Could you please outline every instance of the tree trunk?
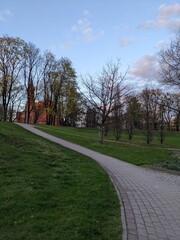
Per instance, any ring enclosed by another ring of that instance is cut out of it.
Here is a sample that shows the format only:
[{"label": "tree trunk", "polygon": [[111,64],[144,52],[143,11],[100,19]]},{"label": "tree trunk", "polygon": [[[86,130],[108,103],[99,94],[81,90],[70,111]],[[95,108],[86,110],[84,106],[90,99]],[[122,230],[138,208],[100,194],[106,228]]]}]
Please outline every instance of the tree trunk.
[{"label": "tree trunk", "polygon": [[103,137],[104,133],[103,126],[102,124],[100,127],[99,125],[99,130],[98,137],[99,143],[103,144]]},{"label": "tree trunk", "polygon": [[130,125],[128,131],[128,136],[129,140],[131,140],[133,135],[133,128],[131,124]]},{"label": "tree trunk", "polygon": [[180,117],[180,111],[177,115],[176,124],[176,131],[179,131]]},{"label": "tree trunk", "polygon": [[3,121],[7,121],[7,106],[3,106]]},{"label": "tree trunk", "polygon": [[164,108],[162,105],[160,109],[161,115],[161,119],[160,134],[160,142],[162,145],[165,139],[164,126]]},{"label": "tree trunk", "polygon": [[12,122],[13,120],[13,112],[14,108],[13,103],[10,107],[9,112],[9,121]]},{"label": "tree trunk", "polygon": [[118,142],[121,136],[121,132],[120,128],[116,128],[115,131],[115,138]]},{"label": "tree trunk", "polygon": [[30,100],[28,96],[27,109],[27,114],[26,123],[29,124],[30,116]]}]

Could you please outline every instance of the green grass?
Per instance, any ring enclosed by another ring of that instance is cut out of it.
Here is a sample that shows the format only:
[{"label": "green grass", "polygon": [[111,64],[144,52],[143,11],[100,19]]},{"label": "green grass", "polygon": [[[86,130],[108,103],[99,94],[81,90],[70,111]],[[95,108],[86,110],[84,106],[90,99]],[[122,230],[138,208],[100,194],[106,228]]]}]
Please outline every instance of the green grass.
[{"label": "green grass", "polygon": [[[171,148],[180,149],[180,132],[172,131],[166,131],[165,134],[165,139],[163,144],[161,146],[160,140],[159,133],[158,131],[154,131],[153,134],[152,143],[151,141],[150,146],[154,147]],[[140,145],[147,145],[146,142],[146,132],[144,131],[134,130],[134,134],[132,140],[129,141],[127,132],[124,131],[122,135],[121,141],[125,141],[129,143],[132,143]]]},{"label": "green grass", "polygon": [[[57,129],[62,133],[78,136],[90,139],[95,138],[93,139],[97,141],[98,129],[94,128],[80,128],[66,127],[62,126],[58,127],[51,126],[35,125],[43,130],[43,128],[47,128],[52,130]],[[175,148],[180,149],[180,132],[174,131],[166,131],[165,134],[165,140],[163,144],[161,146],[159,139],[159,135],[158,131],[154,131],[153,136],[153,140],[150,146],[160,147],[165,148]],[[128,140],[128,136],[127,131],[123,131],[121,135],[120,142],[124,143],[135,144],[146,146],[147,146],[146,141],[146,136],[145,131],[140,131],[136,129],[135,128],[132,140]],[[113,131],[109,131],[108,136],[104,138],[106,139],[104,140],[110,140],[114,141],[115,139]]]},{"label": "green grass", "polygon": [[[122,140],[121,138],[120,142],[112,140],[112,133],[106,139],[103,145],[98,143],[97,138],[97,129],[79,128],[74,128],[50,126],[35,126],[41,130],[56,136],[70,141],[89,148],[100,152],[134,164],[139,165],[150,165],[162,162],[163,163],[166,161],[174,161],[174,156],[171,150],[166,149],[164,148],[169,147],[171,142],[175,143],[170,145],[174,147],[179,147],[179,141],[177,141],[179,133],[173,133],[168,137],[167,135],[167,143],[162,146],[154,143],[149,146],[146,145],[144,139],[144,134],[138,132],[131,143],[127,139],[127,134],[123,132]],[[174,141],[171,140],[174,139]]]},{"label": "green grass", "polygon": [[121,239],[120,212],[119,201],[115,190],[107,175],[96,162],[86,157],[32,134],[16,125],[0,122],[0,223],[0,240],[28,240],[32,239],[47,240],[91,240],[112,240]]}]

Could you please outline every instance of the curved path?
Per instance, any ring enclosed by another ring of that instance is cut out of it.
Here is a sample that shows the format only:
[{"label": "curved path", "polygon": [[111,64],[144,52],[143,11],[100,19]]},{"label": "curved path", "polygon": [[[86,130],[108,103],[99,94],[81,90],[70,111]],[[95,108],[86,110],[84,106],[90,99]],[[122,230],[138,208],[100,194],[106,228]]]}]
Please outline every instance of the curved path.
[{"label": "curved path", "polygon": [[167,239],[171,240],[180,240],[180,176],[173,175],[165,173],[161,173],[139,167],[96,152],[53,136],[35,129],[33,126],[24,124],[17,124],[28,130],[47,139],[85,155],[97,161],[102,166],[112,179],[120,196],[122,208],[121,210],[124,234],[123,232],[123,239],[134,240],[138,239],[139,240],[163,240]]}]

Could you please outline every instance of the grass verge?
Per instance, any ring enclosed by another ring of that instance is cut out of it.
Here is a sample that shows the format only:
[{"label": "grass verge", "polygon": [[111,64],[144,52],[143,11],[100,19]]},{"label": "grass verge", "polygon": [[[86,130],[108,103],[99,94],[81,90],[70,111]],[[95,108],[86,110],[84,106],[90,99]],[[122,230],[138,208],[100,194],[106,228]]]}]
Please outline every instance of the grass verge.
[{"label": "grass verge", "polygon": [[121,239],[121,233],[119,208],[120,210],[119,201],[116,192],[106,173],[100,167],[97,163],[86,157],[32,134],[16,125],[0,122],[0,215],[0,235],[1,240],[19,240],[24,239],[28,240],[33,239],[53,240],[57,239],[66,240],[97,240],[101,239],[106,240],[117,240]]},{"label": "grass verge", "polygon": [[[53,135],[67,140],[89,148],[107,155],[112,156],[125,161],[132,163],[136,165],[150,165],[159,163],[170,162],[176,162],[176,157],[173,153],[173,151],[157,146],[149,146],[142,144],[138,141],[131,144],[126,142],[110,141],[105,141],[103,145],[98,143],[97,138],[97,129],[92,129],[82,128],[84,129],[62,127],[50,126],[42,126],[36,125],[36,127],[43,131]],[[108,140],[110,139],[105,139]]]}]

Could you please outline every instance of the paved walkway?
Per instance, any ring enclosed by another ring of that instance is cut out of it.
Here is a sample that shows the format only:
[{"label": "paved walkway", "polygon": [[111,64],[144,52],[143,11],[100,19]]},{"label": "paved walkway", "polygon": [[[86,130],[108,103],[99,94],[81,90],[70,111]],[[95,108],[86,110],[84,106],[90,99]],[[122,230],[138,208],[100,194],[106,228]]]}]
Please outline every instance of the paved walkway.
[{"label": "paved walkway", "polygon": [[109,174],[119,193],[122,204],[122,218],[124,234],[123,235],[123,239],[134,240],[163,240],[167,239],[172,240],[180,240],[180,176],[177,176],[165,173],[161,173],[139,167],[96,152],[69,142],[58,138],[46,133],[44,133],[36,129],[32,126],[24,124],[18,124],[32,132],[50,140],[87,156],[97,161],[105,170]]}]

